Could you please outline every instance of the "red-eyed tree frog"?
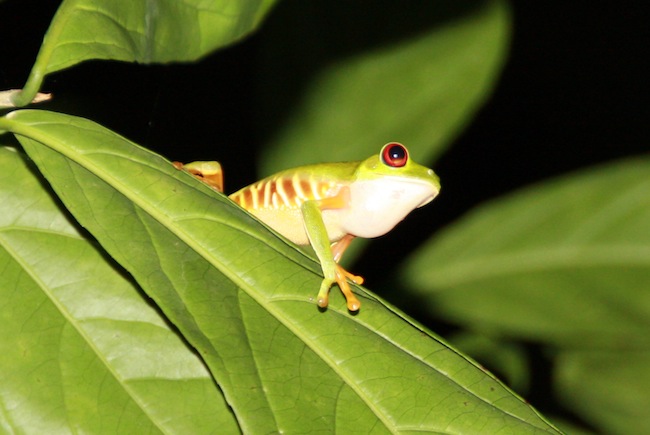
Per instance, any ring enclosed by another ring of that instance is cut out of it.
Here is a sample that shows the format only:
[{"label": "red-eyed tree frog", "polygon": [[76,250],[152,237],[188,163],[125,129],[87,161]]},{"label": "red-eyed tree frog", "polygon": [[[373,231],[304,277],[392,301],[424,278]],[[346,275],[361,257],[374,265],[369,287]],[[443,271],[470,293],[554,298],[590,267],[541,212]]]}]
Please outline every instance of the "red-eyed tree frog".
[{"label": "red-eyed tree frog", "polygon": [[[329,289],[336,281],[347,301],[347,308],[354,312],[360,308],[360,302],[350,289],[348,280],[362,285],[363,279],[350,273],[338,264],[344,252],[355,237],[374,238],[386,234],[413,210],[430,202],[436,197],[440,189],[439,177],[433,171],[410,160],[407,149],[400,143],[392,142],[383,146],[379,154],[359,162],[324,163],[304,166],[283,171],[263,179],[230,195],[230,199],[291,241],[299,245],[311,245],[320,261],[324,277],[318,293],[317,303],[320,308],[328,307]],[[193,162],[185,165],[179,162],[173,162],[175,167],[191,173],[218,191],[223,192],[223,177],[219,162]]]}]

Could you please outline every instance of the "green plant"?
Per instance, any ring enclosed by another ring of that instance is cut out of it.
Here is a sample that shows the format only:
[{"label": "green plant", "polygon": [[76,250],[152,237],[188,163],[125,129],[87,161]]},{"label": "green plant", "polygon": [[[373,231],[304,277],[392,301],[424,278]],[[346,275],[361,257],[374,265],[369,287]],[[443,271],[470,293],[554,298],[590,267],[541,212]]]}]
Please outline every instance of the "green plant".
[{"label": "green plant", "polygon": [[[44,110],[18,109],[0,117],[0,132],[14,133],[26,155],[7,145],[0,150],[0,311],[4,332],[0,345],[2,428],[9,432],[47,433],[51,431],[209,433],[327,432],[558,433],[554,427],[493,376],[418,323],[365,289],[356,288],[364,306],[356,317],[346,312],[344,300],[333,288],[330,308],[321,313],[312,300],[321,278],[313,256],[282,240],[224,197],[170,166],[168,160],[89,120]],[[559,356],[559,384],[569,405],[589,416],[593,411],[582,403],[616,397],[591,392],[611,382],[643,377],[645,304],[640,304],[648,247],[647,162],[640,158],[544,185],[482,209],[436,236],[406,263],[403,282],[444,316],[481,333],[458,342],[470,350],[489,349],[494,365],[514,381],[521,360],[504,339],[520,338],[541,340]],[[351,43],[302,47],[302,57],[282,52],[281,32],[267,47],[269,82],[257,110],[272,112],[270,101],[278,99],[295,110],[284,119],[274,119],[260,164],[264,172],[301,163],[364,158],[386,141],[400,138],[422,162],[440,155],[489,93],[505,55],[509,31],[508,6],[502,1],[438,3],[412,33],[368,47],[351,49],[364,35],[333,35]],[[65,1],[55,16],[23,92],[0,94],[7,111],[32,101],[45,76],[89,59],[102,59],[156,63],[195,60],[235,42],[260,26],[274,1],[213,1],[209,10],[200,2]],[[613,412],[592,417],[605,428],[640,429]],[[277,77],[298,82],[294,95],[269,96]],[[612,315],[612,295],[624,282],[631,298]],[[617,372],[590,376],[604,360]],[[623,368],[619,342],[626,342],[625,357],[639,362]],[[291,7],[308,17],[310,7],[297,1]],[[506,317],[498,308],[517,300]],[[590,305],[576,319],[575,306]],[[643,401],[640,395],[617,398]],[[11,146],[8,133],[0,138]]]}]

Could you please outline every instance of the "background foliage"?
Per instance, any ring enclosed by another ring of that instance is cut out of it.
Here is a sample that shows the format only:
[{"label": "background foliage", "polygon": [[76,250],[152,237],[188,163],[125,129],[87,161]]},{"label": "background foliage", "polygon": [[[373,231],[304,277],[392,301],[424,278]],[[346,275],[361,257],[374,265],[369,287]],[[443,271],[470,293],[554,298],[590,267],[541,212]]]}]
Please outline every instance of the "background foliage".
[{"label": "background foliage", "polygon": [[[647,362],[649,234],[648,159],[643,155],[554,179],[481,206],[456,219],[480,200],[496,196],[516,186],[613,157],[647,150],[647,130],[639,130],[631,113],[640,97],[638,69],[629,67],[635,45],[616,53],[616,71],[606,55],[617,41],[582,41],[580,36],[559,29],[530,37],[535,25],[516,6],[512,57],[495,97],[450,151],[442,153],[468,124],[494,84],[507,49],[511,14],[502,2],[435,2],[431,5],[389,3],[379,11],[362,2],[356,7],[287,1],[279,5],[255,37],[194,65],[150,67],[92,62],[49,76],[45,88],[57,96],[47,108],[92,118],[174,159],[220,158],[228,170],[227,183],[234,187],[256,179],[255,166],[264,172],[304,162],[363,158],[389,139],[405,141],[420,162],[442,157],[435,166],[443,181],[443,196],[363,255],[356,268],[380,294],[412,313],[500,374],[513,387],[549,413],[561,416],[597,432],[643,433],[649,397]],[[165,171],[164,161],[96,126],[71,118],[24,112],[5,117],[1,128],[16,131],[30,154],[73,214],[157,303],[152,309],[136,284],[62,211],[19,154],[2,149],[3,256],[3,322],[8,328],[2,343],[4,429],[41,432],[73,422],[91,432],[113,427],[128,432],[148,427],[165,432],[194,431],[312,427],[331,402],[317,403],[327,396],[305,397],[307,384],[353,387],[337,399],[339,406],[359,396],[365,404],[347,405],[335,428],[327,418],[319,422],[325,430],[415,427],[403,412],[426,412],[438,392],[445,401],[427,421],[441,431],[471,434],[487,421],[513,433],[545,425],[529,408],[433,336],[411,349],[412,332],[425,330],[367,294],[360,317],[315,312],[273,301],[275,294],[306,302],[311,295],[274,281],[290,275],[293,283],[318,282],[312,261],[270,235],[236,210],[187,186],[188,181]],[[236,237],[167,221],[161,229],[152,225],[187,209],[207,217],[227,216],[226,224],[245,227],[261,241],[250,252],[270,252],[279,277],[263,267],[263,255],[237,269],[236,252],[215,254],[216,241]],[[7,87],[20,87],[46,28],[33,19],[11,38],[21,49],[1,65]],[[136,54],[120,58],[112,51],[89,56],[148,62],[169,60],[146,42],[156,29],[136,26],[116,39],[143,43],[125,46]],[[230,32],[214,32],[217,44],[229,44],[261,20],[271,3],[249,2]],[[433,383],[403,408],[368,406],[388,391],[399,391],[415,378]],[[478,379],[488,388],[472,390],[481,399],[466,420],[456,420],[452,397]],[[392,367],[408,367],[385,346],[392,342],[434,371],[407,370],[396,384],[385,384]],[[634,15],[579,13],[583,27],[604,32],[601,20],[625,23],[627,34],[634,35]],[[151,212],[165,186],[179,183],[185,202],[166,202],[163,215]],[[215,44],[184,52],[184,32],[178,43],[166,42],[177,60],[199,57]],[[63,44],[61,61],[41,65],[47,73],[84,59]],[[492,420],[485,404],[494,402],[523,421]],[[228,262],[226,277],[199,278],[207,263]],[[69,24],[60,37],[47,39],[43,47],[88,33]],[[193,268],[172,272],[181,246]],[[183,294],[178,279],[202,282],[203,290]],[[255,424],[245,413],[262,403],[269,413]],[[203,357],[196,358],[163,319],[168,319]],[[233,369],[252,356],[265,364],[238,373]],[[161,294],[162,280],[151,278],[163,269],[175,291]],[[16,2],[1,4],[0,15],[15,16]],[[538,18],[563,16],[548,9],[529,12]],[[76,1],[65,6],[84,10],[98,2]],[[285,388],[298,371],[304,388]],[[252,263],[257,270],[264,285],[251,285]],[[359,387],[373,378],[384,393]],[[213,284],[224,299],[206,302]],[[412,247],[452,220],[414,253]],[[259,394],[237,392],[244,385],[258,385]],[[113,1],[115,13],[139,14]],[[39,80],[40,54],[29,82]],[[229,413],[216,379],[237,415]],[[304,408],[281,409],[298,398]],[[241,318],[239,326],[215,320]],[[37,34],[33,52],[25,43]],[[449,357],[429,360],[428,352]],[[586,68],[596,78],[583,81]],[[536,43],[523,50],[526,37]],[[116,229],[143,227],[135,233]],[[250,384],[255,371],[263,378]]]}]

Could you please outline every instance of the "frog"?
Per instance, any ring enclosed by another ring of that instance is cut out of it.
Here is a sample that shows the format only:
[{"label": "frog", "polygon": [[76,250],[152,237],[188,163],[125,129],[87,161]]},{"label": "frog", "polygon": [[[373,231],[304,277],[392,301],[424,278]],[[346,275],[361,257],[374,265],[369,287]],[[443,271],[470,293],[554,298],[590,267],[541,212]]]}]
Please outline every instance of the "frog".
[{"label": "frog", "polygon": [[[328,308],[330,288],[336,283],[345,297],[347,310],[357,312],[362,304],[352,291],[349,282],[361,285],[364,279],[345,270],[339,263],[344,253],[355,238],[375,238],[385,235],[414,210],[431,202],[440,192],[440,180],[433,170],[412,160],[406,147],[398,142],[389,142],[381,147],[380,152],[361,161],[311,164],[281,171],[228,195],[231,200],[293,243],[312,247],[320,263],[323,275],[316,301],[321,309]],[[214,189],[223,193],[223,173],[220,163],[213,161],[197,161],[186,164],[173,162],[174,166],[193,175]]]}]

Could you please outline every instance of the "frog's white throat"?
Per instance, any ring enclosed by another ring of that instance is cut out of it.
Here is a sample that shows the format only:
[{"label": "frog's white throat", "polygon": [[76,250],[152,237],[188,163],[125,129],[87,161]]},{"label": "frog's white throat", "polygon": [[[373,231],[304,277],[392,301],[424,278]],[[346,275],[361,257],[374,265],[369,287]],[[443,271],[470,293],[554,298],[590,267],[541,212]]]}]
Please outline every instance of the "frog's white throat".
[{"label": "frog's white throat", "polygon": [[435,198],[439,190],[431,183],[424,180],[394,177],[383,177],[379,179],[360,181],[354,181],[350,186],[350,197],[349,206],[340,211],[340,223],[343,231],[358,237],[369,238],[378,237],[387,233],[413,210],[426,204]]}]

